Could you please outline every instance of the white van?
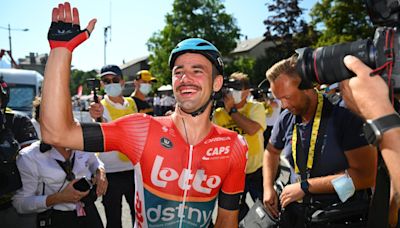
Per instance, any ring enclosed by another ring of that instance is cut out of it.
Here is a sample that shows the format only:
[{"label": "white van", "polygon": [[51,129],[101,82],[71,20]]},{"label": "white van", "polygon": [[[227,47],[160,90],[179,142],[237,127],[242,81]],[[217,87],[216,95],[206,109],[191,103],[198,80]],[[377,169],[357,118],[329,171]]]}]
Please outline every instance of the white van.
[{"label": "white van", "polygon": [[31,70],[11,69],[0,69],[0,75],[7,84],[10,89],[10,100],[8,104],[8,108],[26,113],[27,115],[31,116],[32,112],[32,103],[35,97],[36,96],[40,96],[41,86],[42,86],[43,76],[39,73],[35,71]]}]

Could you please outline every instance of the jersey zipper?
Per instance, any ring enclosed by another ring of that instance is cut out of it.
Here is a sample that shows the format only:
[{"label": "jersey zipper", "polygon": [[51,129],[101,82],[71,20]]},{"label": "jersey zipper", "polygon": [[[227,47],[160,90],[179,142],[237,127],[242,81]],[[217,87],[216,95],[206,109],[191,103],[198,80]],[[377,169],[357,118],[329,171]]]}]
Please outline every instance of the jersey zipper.
[{"label": "jersey zipper", "polygon": [[[188,181],[190,177],[189,175],[192,173],[191,167],[192,169],[192,167],[193,147],[193,145],[189,145],[189,153],[188,166],[187,164],[188,173],[187,171],[184,179],[186,184],[187,179]],[[188,188],[185,188],[182,202],[180,205],[180,211],[179,209],[180,215],[180,217],[179,228],[182,228],[183,221],[184,215],[183,217],[185,207],[187,194]]]}]

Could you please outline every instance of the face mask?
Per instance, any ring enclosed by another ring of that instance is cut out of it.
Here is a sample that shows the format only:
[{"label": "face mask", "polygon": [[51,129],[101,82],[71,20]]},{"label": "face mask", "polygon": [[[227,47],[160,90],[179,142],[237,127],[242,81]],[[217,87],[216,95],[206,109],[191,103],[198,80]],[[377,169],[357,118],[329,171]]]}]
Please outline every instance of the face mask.
[{"label": "face mask", "polygon": [[140,87],[139,89],[142,94],[146,95],[150,93],[152,87],[151,84],[147,83],[142,83],[141,82]]},{"label": "face mask", "polygon": [[239,104],[242,100],[242,91],[238,90],[232,90],[231,93],[234,100],[235,105],[236,104]]},{"label": "face mask", "polygon": [[104,87],[106,94],[107,92],[107,95],[112,97],[116,97],[120,95],[121,95],[122,91],[122,87],[120,83],[113,83],[105,85],[105,89]]},{"label": "face mask", "polygon": [[348,174],[346,169],[346,173],[332,180],[331,181],[332,184],[338,196],[343,203],[355,193],[355,187],[353,182],[350,176]]}]

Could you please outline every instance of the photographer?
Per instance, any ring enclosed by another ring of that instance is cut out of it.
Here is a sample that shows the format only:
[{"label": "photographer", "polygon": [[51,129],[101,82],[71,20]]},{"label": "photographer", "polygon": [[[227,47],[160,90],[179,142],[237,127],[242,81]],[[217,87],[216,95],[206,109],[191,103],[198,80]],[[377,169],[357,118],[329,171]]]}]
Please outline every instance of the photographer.
[{"label": "photographer", "polygon": [[[12,206],[12,197],[15,191],[21,187],[21,179],[16,164],[16,159],[19,149],[27,146],[38,139],[34,128],[28,117],[20,114],[14,113],[13,111],[6,108],[10,97],[9,89],[4,81],[0,77],[0,220],[4,228],[13,227],[20,227],[25,219],[19,216]],[[29,220],[28,215],[26,218]]]},{"label": "photographer", "polygon": [[[123,196],[124,196],[128,205],[129,205],[132,222],[133,224],[135,219],[134,198],[134,192],[135,188],[133,180],[134,180],[134,168],[128,157],[118,151],[113,151],[109,153],[100,153],[98,156],[105,166],[107,173],[107,177],[109,184],[107,193],[103,196],[102,203],[104,207],[107,223],[107,228],[122,227],[122,220],[121,222]],[[124,97],[122,94],[122,89],[125,83],[121,69],[116,65],[106,65],[102,67],[100,75],[101,79],[101,85],[104,87],[106,94],[102,100],[98,103],[92,102],[89,110],[90,116],[94,119],[102,119],[103,122],[109,122],[130,114],[138,112],[138,106],[134,99],[130,97]]]},{"label": "photographer", "polygon": [[[51,222],[51,227],[60,228],[103,227],[103,225],[94,202],[98,196],[104,195],[107,188],[107,182],[102,162],[94,154],[71,150],[66,148],[46,146],[39,141],[21,150],[17,163],[18,169],[20,170],[22,182],[22,188],[17,191],[13,199],[13,204],[17,211],[22,214],[29,213],[38,213],[37,227],[47,227]],[[94,174],[93,184],[97,185],[91,191],[87,190],[83,192],[75,189],[74,184],[82,177],[90,177]]]},{"label": "photographer", "polygon": [[249,148],[248,155],[248,159],[246,169],[246,176],[244,192],[240,202],[239,211],[239,222],[245,216],[249,209],[246,203],[246,194],[249,192],[253,200],[260,199],[261,201],[263,196],[262,173],[262,162],[264,150],[264,140],[263,133],[266,127],[265,114],[265,110],[263,104],[253,101],[247,101],[247,98],[250,94],[250,83],[246,74],[239,72],[235,72],[230,76],[228,85],[229,93],[225,94],[223,98],[224,104],[224,108],[219,108],[214,112],[213,122],[220,126],[237,132],[242,135],[246,139]]},{"label": "photographer", "polygon": [[[341,82],[341,89],[343,97],[349,109],[361,116],[366,120],[375,120],[390,115],[397,114],[390,101],[388,96],[389,92],[386,82],[379,76],[370,76],[372,70],[357,58],[353,56],[345,56],[344,61],[347,68],[354,72],[357,76]],[[400,203],[399,195],[400,191],[400,169],[399,165],[400,161],[400,117],[397,122],[393,122],[392,127],[386,131],[382,132],[381,139],[378,141],[382,156],[389,171],[394,191],[393,194],[395,200],[398,206]],[[390,221],[391,224],[396,223],[395,221]]]},{"label": "photographer", "polygon": [[[343,224],[355,224],[365,222],[365,215],[368,209],[368,195],[366,190],[374,185],[375,178],[377,154],[373,147],[369,146],[362,133],[362,120],[344,108],[332,105],[328,100],[314,90],[313,86],[304,82],[296,69],[297,55],[277,63],[266,72],[272,92],[276,98],[281,100],[283,111],[278,122],[274,126],[271,138],[264,155],[264,203],[267,209],[274,217],[278,217],[281,207],[285,209],[280,217],[282,227],[306,226],[311,225],[312,215],[316,208],[324,210],[333,205],[342,205],[342,209],[353,209],[352,203],[365,202],[364,211],[358,211],[358,216],[341,214],[324,223],[325,226],[333,226]],[[285,185],[279,197],[274,187],[274,181],[277,174],[281,151],[284,157],[290,162],[291,176],[289,185]],[[335,219],[342,216],[340,220]]]}]

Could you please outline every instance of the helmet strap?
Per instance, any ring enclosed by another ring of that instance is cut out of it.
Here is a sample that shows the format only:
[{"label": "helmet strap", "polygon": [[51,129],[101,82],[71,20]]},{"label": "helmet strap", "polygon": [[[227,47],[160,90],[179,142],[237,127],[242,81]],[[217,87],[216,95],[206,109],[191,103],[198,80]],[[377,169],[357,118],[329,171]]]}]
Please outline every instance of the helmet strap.
[{"label": "helmet strap", "polygon": [[182,109],[180,109],[184,112],[191,115],[193,117],[195,117],[201,114],[205,111],[209,104],[213,99],[213,96],[214,92],[213,92],[205,104],[203,105],[198,109],[192,112],[186,112],[186,111]]}]

